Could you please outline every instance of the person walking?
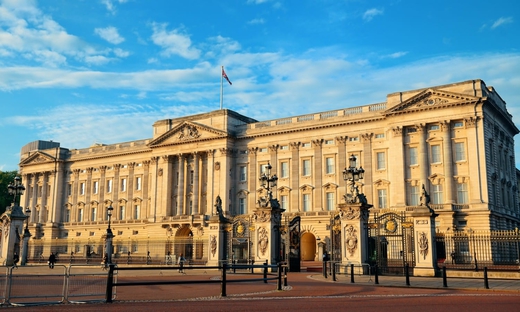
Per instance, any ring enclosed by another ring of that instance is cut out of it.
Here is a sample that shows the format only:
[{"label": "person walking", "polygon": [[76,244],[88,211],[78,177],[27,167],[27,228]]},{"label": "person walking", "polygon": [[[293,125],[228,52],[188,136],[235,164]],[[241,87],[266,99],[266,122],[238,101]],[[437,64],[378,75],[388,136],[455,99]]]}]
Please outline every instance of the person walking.
[{"label": "person walking", "polygon": [[18,268],[17,262],[18,263],[19,261],[19,256],[17,252],[15,252],[13,256],[13,264],[12,268]]},{"label": "person walking", "polygon": [[56,256],[51,251],[50,257],[49,255],[48,262],[49,268],[53,269],[56,261]]},{"label": "person walking", "polygon": [[184,257],[182,253],[181,253],[178,261],[179,267],[179,273],[184,273],[184,268],[183,270],[184,263],[186,259]]}]

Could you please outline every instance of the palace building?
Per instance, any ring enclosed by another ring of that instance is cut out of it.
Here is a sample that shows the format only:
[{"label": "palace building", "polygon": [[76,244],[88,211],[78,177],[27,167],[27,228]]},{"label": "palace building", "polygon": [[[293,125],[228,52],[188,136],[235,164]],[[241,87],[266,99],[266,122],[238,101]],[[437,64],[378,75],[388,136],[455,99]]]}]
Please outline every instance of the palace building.
[{"label": "palace building", "polygon": [[[26,191],[19,206],[30,208],[28,227],[32,235],[29,244],[30,258],[50,253],[59,243],[62,256],[72,254],[87,256],[102,254],[103,239],[109,220],[107,208],[112,206],[111,224],[114,235],[114,258],[150,256],[163,259],[165,255],[183,253],[190,258],[204,263],[216,248],[210,234],[212,225],[219,216],[217,200],[221,201],[221,216],[251,220],[253,212],[266,195],[259,179],[269,165],[278,179],[271,192],[284,210],[282,219],[287,220],[295,216],[301,217],[301,260],[319,259],[319,243],[330,243],[331,219],[338,206],[345,202],[349,190],[343,175],[351,157],[364,171],[364,178],[356,181],[355,188],[365,195],[367,203],[373,206],[368,213],[392,211],[405,214],[421,204],[422,196],[429,196],[429,206],[436,213],[435,228],[440,231],[459,229],[486,230],[508,230],[520,226],[520,208],[514,150],[514,136],[519,132],[503,100],[494,89],[478,79],[451,84],[389,94],[384,102],[279,119],[258,121],[227,109],[177,118],[160,120],[154,123],[151,138],[108,145],[100,144],[80,149],[69,149],[51,141],[38,141],[27,144],[21,150],[20,172]],[[222,259],[253,259],[256,252],[245,245],[230,250]]]}]

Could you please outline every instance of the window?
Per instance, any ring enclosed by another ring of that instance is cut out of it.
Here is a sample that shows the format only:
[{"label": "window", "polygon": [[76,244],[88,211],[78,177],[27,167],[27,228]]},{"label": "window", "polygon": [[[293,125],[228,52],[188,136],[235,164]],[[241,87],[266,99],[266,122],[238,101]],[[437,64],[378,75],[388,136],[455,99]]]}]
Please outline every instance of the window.
[{"label": "window", "polygon": [[438,130],[440,129],[439,125],[431,125],[429,128],[430,131]]},{"label": "window", "polygon": [[385,137],[385,134],[383,133],[377,133],[379,134],[375,134],[375,138],[377,139],[381,139]]},{"label": "window", "polygon": [[385,189],[379,189],[377,190],[378,194],[378,208],[381,209],[387,208],[387,190]]},{"label": "window", "polygon": [[268,174],[267,173],[267,164],[263,164],[261,165],[260,166],[260,175],[264,173]]},{"label": "window", "polygon": [[457,203],[460,204],[467,204],[468,202],[468,195],[467,184],[465,183],[458,183],[457,186]]},{"label": "window", "polygon": [[70,222],[70,209],[66,209],[65,214],[65,218],[64,222]]},{"label": "window", "polygon": [[304,212],[310,211],[310,194],[303,194],[302,199],[302,207]]},{"label": "window", "polygon": [[288,204],[288,196],[286,195],[282,195],[281,197],[280,195],[280,200],[281,208],[286,210],[287,211],[289,207]]},{"label": "window", "polygon": [[440,149],[440,145],[432,145],[431,148],[431,159],[432,163],[440,163],[441,161]]},{"label": "window", "polygon": [[335,168],[334,159],[333,157],[327,157],[326,160],[326,174],[333,174],[335,172]]},{"label": "window", "polygon": [[190,215],[194,214],[193,213],[193,199],[190,198],[188,205],[188,210],[187,214]]},{"label": "window", "polygon": [[454,122],[453,125],[454,128],[458,128],[463,127],[463,122],[461,121],[456,121],[458,122]]},{"label": "window", "polygon": [[280,146],[280,150],[288,150],[289,148],[289,146],[287,145],[282,145],[284,146]]},{"label": "window", "polygon": [[79,209],[78,210],[78,216],[77,220],[78,222],[82,222],[83,220],[83,209],[81,208]]},{"label": "window", "polygon": [[280,167],[281,165],[281,178],[288,178],[289,176],[289,163],[286,161],[282,162],[281,161]]},{"label": "window", "polygon": [[326,195],[326,210],[329,211],[333,211],[335,208],[334,197],[334,193],[330,192],[327,192]]},{"label": "window", "polygon": [[455,143],[455,161],[462,161],[466,160],[465,157],[465,146],[463,142],[459,142]]},{"label": "window", "polygon": [[106,181],[106,191],[107,193],[111,193],[112,191],[112,180],[110,179]]},{"label": "window", "polygon": [[94,181],[93,184],[93,194],[97,194],[98,192],[99,187],[99,183],[98,181]]},{"label": "window", "polygon": [[136,220],[140,219],[140,205],[134,205],[133,219],[134,218]]},{"label": "window", "polygon": [[302,147],[304,148],[308,148],[311,147],[311,144],[308,142],[304,143],[302,143]]},{"label": "window", "polygon": [[125,205],[124,207],[123,205],[119,207],[119,220],[124,220],[125,216]]},{"label": "window", "polygon": [[97,215],[97,208],[93,207],[95,208],[91,208],[91,221],[96,221]]},{"label": "window", "polygon": [[42,186],[38,186],[38,192],[37,196],[40,197],[42,197],[43,189],[43,187]]},{"label": "window", "polygon": [[81,182],[83,183],[80,183],[80,195],[85,195],[85,183]]},{"label": "window", "polygon": [[72,195],[72,184],[69,183],[67,186],[67,195],[70,196]]},{"label": "window", "polygon": [[410,165],[416,165],[418,164],[417,155],[417,148],[415,147],[410,147],[409,150],[409,157]]},{"label": "window", "polygon": [[377,170],[384,170],[386,168],[385,157],[385,153],[383,152],[378,152],[376,153],[377,163]]},{"label": "window", "polygon": [[334,140],[330,139],[326,140],[325,139],[325,144],[328,145],[333,145],[334,144]]},{"label": "window", "polygon": [[408,205],[411,206],[418,206],[419,204],[419,199],[420,195],[419,188],[418,186],[413,186],[410,184],[408,184]]},{"label": "window", "polygon": [[349,137],[349,141],[354,142],[354,141],[358,141],[360,139],[357,137]]},{"label": "window", "polygon": [[136,177],[135,182],[135,189],[137,190],[141,190],[142,187],[141,182],[141,177]]},{"label": "window", "polygon": [[194,172],[192,169],[190,172],[190,185],[193,185],[194,183]]},{"label": "window", "polygon": [[439,185],[432,185],[432,194],[431,198],[432,204],[443,204],[444,200],[443,199],[443,188],[441,184],[437,184]]},{"label": "window", "polygon": [[263,147],[265,148],[261,148],[260,147],[259,152],[263,153],[267,152],[267,148]]},{"label": "window", "polygon": [[124,192],[126,191],[126,187],[127,183],[125,182],[127,182],[126,178],[122,178],[121,181],[121,190],[119,191]]},{"label": "window", "polygon": [[240,166],[239,169],[239,180],[242,182],[247,181],[247,167],[245,166]]},{"label": "window", "polygon": [[238,214],[245,214],[246,212],[246,199],[244,198],[239,198],[239,207],[238,207],[239,209]]},{"label": "window", "polygon": [[305,176],[310,176],[311,174],[311,164],[310,159],[306,159],[302,161],[302,175]]}]

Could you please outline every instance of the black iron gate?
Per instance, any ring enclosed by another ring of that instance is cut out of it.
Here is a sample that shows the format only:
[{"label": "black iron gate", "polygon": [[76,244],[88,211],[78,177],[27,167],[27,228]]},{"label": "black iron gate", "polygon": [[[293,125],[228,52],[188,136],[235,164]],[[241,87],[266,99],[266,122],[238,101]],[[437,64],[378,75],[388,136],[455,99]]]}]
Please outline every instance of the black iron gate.
[{"label": "black iron gate", "polygon": [[387,213],[380,215],[375,213],[373,219],[368,225],[369,229],[369,259],[372,265],[377,264],[381,274],[404,274],[404,269],[407,264],[410,270],[411,275],[415,266],[413,221],[406,218],[405,214]]},{"label": "black iron gate", "polygon": [[330,226],[332,242],[331,243],[331,260],[341,262],[342,258],[341,241],[341,223],[340,214],[338,214],[333,216],[331,220],[331,226]]},{"label": "black iron gate", "polygon": [[289,250],[288,254],[289,262],[289,268],[290,272],[300,272],[300,233],[301,217],[297,216],[290,220],[289,223],[288,237],[289,243]]},{"label": "black iron gate", "polygon": [[232,223],[228,225],[227,233],[229,233],[227,238],[228,242],[227,259],[237,263],[244,264],[251,263],[255,257],[253,248],[253,234],[254,228],[248,215],[240,215],[233,218]]}]

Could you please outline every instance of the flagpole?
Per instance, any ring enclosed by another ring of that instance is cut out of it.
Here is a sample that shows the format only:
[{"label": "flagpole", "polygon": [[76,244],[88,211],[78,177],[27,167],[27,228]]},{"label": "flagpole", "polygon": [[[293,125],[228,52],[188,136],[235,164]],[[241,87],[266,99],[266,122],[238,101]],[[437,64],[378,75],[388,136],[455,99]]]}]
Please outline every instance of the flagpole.
[{"label": "flagpole", "polygon": [[223,66],[221,66],[221,72],[220,77],[221,77],[220,94],[220,110],[222,110],[223,106]]}]

